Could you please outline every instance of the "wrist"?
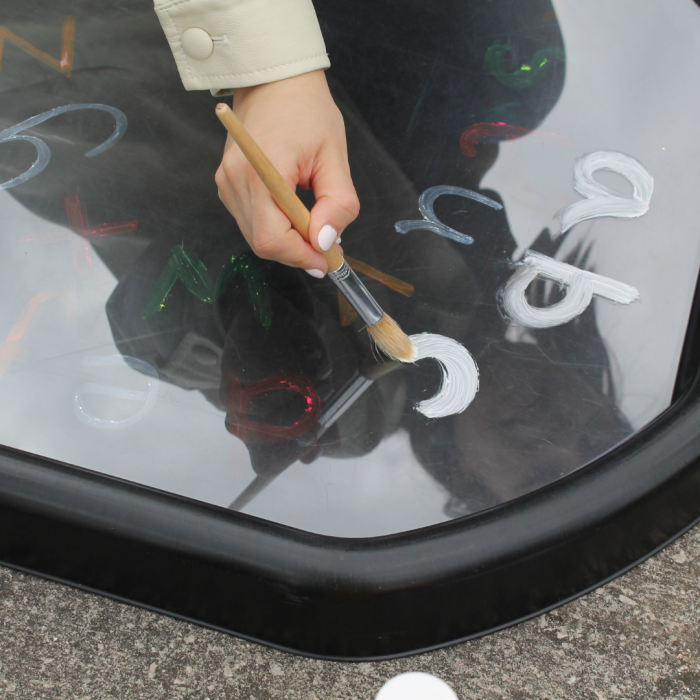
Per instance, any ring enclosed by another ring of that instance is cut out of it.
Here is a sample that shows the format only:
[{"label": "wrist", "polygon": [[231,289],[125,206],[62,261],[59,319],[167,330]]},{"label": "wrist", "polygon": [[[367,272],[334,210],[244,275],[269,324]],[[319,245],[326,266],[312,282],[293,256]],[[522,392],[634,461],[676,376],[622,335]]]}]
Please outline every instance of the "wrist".
[{"label": "wrist", "polygon": [[304,96],[305,93],[309,95],[318,94],[319,90],[329,92],[324,69],[319,69],[281,80],[252,86],[233,89],[233,107],[237,111],[245,104],[270,95],[277,97],[287,94],[297,97]]}]

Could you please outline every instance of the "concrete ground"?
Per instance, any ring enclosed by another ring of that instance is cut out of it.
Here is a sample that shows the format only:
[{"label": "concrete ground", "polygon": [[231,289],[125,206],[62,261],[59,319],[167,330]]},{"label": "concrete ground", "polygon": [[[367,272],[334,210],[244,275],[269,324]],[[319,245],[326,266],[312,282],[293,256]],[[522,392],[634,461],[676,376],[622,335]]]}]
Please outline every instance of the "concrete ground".
[{"label": "concrete ground", "polygon": [[700,525],[682,539],[620,579],[556,611],[497,634],[432,653],[389,662],[352,664],[317,661],[296,657],[0,567],[0,698],[38,698],[87,700],[153,698],[195,698],[199,700],[371,700],[385,681],[398,673],[416,670],[430,672],[449,682],[461,700],[531,699],[610,700],[700,699]]}]

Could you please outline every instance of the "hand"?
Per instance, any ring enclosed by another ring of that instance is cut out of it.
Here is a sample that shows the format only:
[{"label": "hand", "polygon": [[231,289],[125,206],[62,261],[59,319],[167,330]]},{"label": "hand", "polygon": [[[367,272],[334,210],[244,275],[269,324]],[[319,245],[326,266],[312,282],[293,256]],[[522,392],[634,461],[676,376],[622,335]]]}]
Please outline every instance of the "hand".
[{"label": "hand", "polygon": [[215,176],[222,202],[236,219],[243,234],[253,250],[259,257],[302,268],[318,278],[327,272],[327,262],[320,251],[329,249],[348,224],[359,214],[359,202],[351,179],[343,119],[331,96],[323,71],[319,70],[276,82],[234,90],[233,110],[250,133],[293,190],[298,186],[314,189],[316,203],[311,212],[310,245],[294,230],[236,144],[228,137],[221,165]]}]

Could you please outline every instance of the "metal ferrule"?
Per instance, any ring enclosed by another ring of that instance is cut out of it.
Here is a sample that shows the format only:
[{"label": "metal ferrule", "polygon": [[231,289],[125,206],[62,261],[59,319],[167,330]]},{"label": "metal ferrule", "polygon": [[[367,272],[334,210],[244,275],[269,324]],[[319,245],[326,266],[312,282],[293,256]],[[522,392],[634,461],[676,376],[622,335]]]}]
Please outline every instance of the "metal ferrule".
[{"label": "metal ferrule", "polygon": [[384,314],[381,308],[374,299],[345,260],[337,271],[328,273],[329,278],[333,281],[367,325],[375,325],[381,320]]}]

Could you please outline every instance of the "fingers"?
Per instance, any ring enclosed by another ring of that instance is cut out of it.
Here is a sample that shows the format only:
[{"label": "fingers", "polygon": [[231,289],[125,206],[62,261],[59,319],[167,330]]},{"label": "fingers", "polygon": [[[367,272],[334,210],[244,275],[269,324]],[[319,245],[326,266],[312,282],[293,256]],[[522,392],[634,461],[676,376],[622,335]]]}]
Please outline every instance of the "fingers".
[{"label": "fingers", "polygon": [[[321,277],[328,271],[324,256],[303,239],[290,225],[289,221],[276,204],[265,186],[237,148],[229,147],[216,174],[216,180],[221,200],[237,221],[242,232],[255,254],[264,259],[274,260],[290,266],[299,267],[310,272],[314,277]],[[292,162],[281,166],[278,159],[277,167],[293,190],[296,184],[296,165]]]},{"label": "fingers", "polygon": [[311,219],[309,233],[312,244],[317,251],[328,250],[348,225],[358,217],[360,205],[351,177],[346,153],[338,147],[333,154],[322,153],[318,160],[320,164],[313,176],[312,184],[317,202],[311,212]]},{"label": "fingers", "polygon": [[329,250],[345,227],[356,218],[359,212],[359,202],[351,179],[342,117],[332,98],[322,70],[237,92],[234,98],[234,106],[239,117],[263,151],[293,189],[299,184],[313,188],[316,202],[310,217],[309,244],[294,230],[238,147],[229,139],[221,166],[216,177],[220,198],[237,220],[242,231],[254,252],[261,257],[303,268],[317,276],[322,276],[327,270],[327,264],[322,253]]}]

